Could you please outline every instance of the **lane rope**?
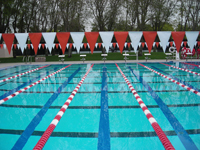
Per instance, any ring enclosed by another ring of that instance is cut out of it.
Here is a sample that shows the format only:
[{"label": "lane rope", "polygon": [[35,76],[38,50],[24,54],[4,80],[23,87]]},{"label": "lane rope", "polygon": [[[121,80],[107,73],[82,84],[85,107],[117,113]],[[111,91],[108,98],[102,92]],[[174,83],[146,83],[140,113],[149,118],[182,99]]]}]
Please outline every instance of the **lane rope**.
[{"label": "lane rope", "polygon": [[76,87],[66,101],[57,114],[46,130],[43,134],[40,139],[37,143],[33,149],[35,150],[39,150],[43,149],[43,148],[50,136],[60,120],[63,115],[71,102],[78,91],[80,87],[84,81],[88,74],[92,68],[94,64],[91,65],[91,66],[84,76]]},{"label": "lane rope", "polygon": [[26,74],[39,70],[46,67],[51,66],[49,65],[45,65],[47,66],[38,67],[40,68],[33,69],[29,71],[24,72],[17,75],[12,76],[4,79],[0,80],[0,83],[7,81],[14,78],[19,77]]},{"label": "lane rope", "polygon": [[182,63],[185,64],[193,66],[200,67],[200,65],[193,64],[189,63]]},{"label": "lane rope", "polygon": [[129,87],[140,106],[150,123],[153,128],[158,136],[161,142],[166,150],[170,150],[174,149],[175,150],[175,149],[163,131],[151,113],[148,109],[146,105],[144,103],[141,98],[131,84],[124,74],[120,68],[117,64],[115,64],[122,75],[124,79]]},{"label": "lane rope", "polygon": [[177,67],[175,66],[162,63],[159,63],[170,67],[177,69],[187,72],[197,75],[199,75],[200,77],[200,73],[194,72],[190,70],[182,68]]},{"label": "lane rope", "polygon": [[25,87],[26,88],[21,89],[14,93],[10,95],[5,98],[0,100],[0,105],[6,101],[14,97],[28,89],[36,85],[42,81],[43,81],[52,76],[69,67],[70,65],[71,67],[71,64],[67,66],[62,68],[59,70],[55,72],[54,72],[47,76],[37,81],[30,85]]},{"label": "lane rope", "polygon": [[198,95],[199,96],[200,96],[200,92],[197,91],[192,88],[189,87],[179,82],[178,81],[171,78],[156,71],[142,64],[138,63],[138,64],[151,71],[169,80],[173,82],[186,89],[189,91],[190,91]]}]

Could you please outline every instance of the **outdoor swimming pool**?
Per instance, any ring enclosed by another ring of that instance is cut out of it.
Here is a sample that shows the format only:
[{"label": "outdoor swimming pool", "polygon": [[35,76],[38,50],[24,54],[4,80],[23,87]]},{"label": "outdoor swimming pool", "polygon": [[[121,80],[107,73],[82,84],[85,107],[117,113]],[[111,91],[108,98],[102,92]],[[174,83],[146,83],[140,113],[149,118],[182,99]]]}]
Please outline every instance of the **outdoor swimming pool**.
[{"label": "outdoor swimming pool", "polygon": [[[162,63],[139,63],[97,64],[71,64],[49,65],[27,65],[15,66],[5,69],[0,69],[0,149],[4,150],[9,149],[30,149],[37,148],[43,145],[45,150],[54,149],[69,149],[73,150],[78,149],[84,150],[105,149],[121,150],[122,149],[155,149],[160,150],[170,146],[180,150],[187,149],[200,149],[200,67],[199,69],[200,62],[189,62],[185,63],[177,62],[166,62]],[[24,72],[28,73],[19,76],[14,76]],[[45,130],[47,134],[43,135]],[[184,68],[184,70],[179,69]]]}]

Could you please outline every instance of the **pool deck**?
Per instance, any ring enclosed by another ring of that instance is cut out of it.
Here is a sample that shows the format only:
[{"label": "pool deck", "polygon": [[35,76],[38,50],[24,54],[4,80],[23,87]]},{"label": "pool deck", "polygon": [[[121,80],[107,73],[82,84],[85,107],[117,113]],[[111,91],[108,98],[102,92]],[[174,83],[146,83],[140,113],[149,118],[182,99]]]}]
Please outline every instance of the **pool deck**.
[{"label": "pool deck", "polygon": [[[104,63],[103,59],[102,61],[84,61],[85,62],[81,61],[64,61],[64,63],[60,62],[61,61],[47,62],[37,62],[27,63],[27,64],[23,62],[19,63],[0,63],[0,68],[5,68],[13,66],[24,65],[33,65],[44,64],[85,64],[92,63],[96,64],[100,63]],[[123,60],[108,60],[104,62],[107,63],[133,63],[142,62],[146,62],[145,60],[127,60],[126,62]],[[147,62],[171,62],[169,61],[178,62],[186,62],[186,61],[187,60],[170,60],[166,61],[166,59],[161,59],[157,60],[148,60]],[[187,62],[199,62],[200,60],[200,59],[193,59],[191,60],[193,61],[189,60]]]}]

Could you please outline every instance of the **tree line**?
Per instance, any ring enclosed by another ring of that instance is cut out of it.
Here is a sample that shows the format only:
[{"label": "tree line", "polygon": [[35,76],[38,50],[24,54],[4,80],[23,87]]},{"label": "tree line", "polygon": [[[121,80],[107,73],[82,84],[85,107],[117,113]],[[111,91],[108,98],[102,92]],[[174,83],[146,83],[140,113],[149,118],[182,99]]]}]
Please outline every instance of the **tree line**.
[{"label": "tree line", "polygon": [[0,0],[0,33],[7,33],[12,32],[16,33],[31,32],[66,32],[91,30],[94,31],[175,31],[200,31],[200,0],[83,0],[13,0]]}]

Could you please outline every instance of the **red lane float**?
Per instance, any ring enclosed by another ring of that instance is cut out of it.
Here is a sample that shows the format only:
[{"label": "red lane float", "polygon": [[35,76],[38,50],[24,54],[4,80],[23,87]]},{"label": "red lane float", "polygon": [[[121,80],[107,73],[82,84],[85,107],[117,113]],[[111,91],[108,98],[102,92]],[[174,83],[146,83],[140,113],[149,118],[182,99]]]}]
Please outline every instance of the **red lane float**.
[{"label": "red lane float", "polygon": [[193,66],[199,67],[199,65],[197,65],[189,63],[182,63],[185,64]]},{"label": "red lane float", "polygon": [[181,68],[174,66],[162,63],[160,64],[162,64],[173,68],[181,70],[187,72],[197,75],[199,75],[200,77],[200,73],[194,72],[187,69]]},{"label": "red lane float", "polygon": [[163,145],[166,150],[175,150],[175,149],[163,131],[151,113],[138,94],[129,81],[121,70],[117,64],[115,64],[122,75],[124,79],[128,85],[133,94],[140,106],[150,123],[154,129],[159,138]]},{"label": "red lane float", "polygon": [[27,71],[23,73],[21,73],[17,75],[15,75],[11,77],[1,80],[0,79],[0,83],[3,82],[7,81],[14,78],[19,77],[26,74],[33,72],[46,67],[51,66],[49,65],[45,65],[47,66],[43,66],[29,71]]},{"label": "red lane float", "polygon": [[186,89],[189,91],[190,91],[198,95],[199,96],[200,96],[200,92],[197,91],[179,82],[173,79],[168,77],[168,76],[162,74],[148,67],[143,65],[143,64],[138,63],[138,64],[151,71],[169,80],[173,82]]},{"label": "red lane float", "polygon": [[34,150],[41,150],[44,146],[52,133],[55,128],[63,115],[71,102],[74,97],[78,91],[81,85],[84,81],[88,74],[92,68],[94,64],[93,63],[82,79],[73,91],[59,111],[53,120],[50,124],[49,126],[43,134],[40,139],[37,143],[34,148]]},{"label": "red lane float", "polygon": [[39,80],[28,86],[27,86],[24,88],[10,95],[5,98],[0,100],[0,105],[6,101],[14,97],[28,89],[34,86],[42,81],[43,81],[52,76],[65,69],[69,67],[70,65],[71,67],[71,64],[67,66],[62,68],[59,70],[55,72],[54,72],[51,74]]}]

